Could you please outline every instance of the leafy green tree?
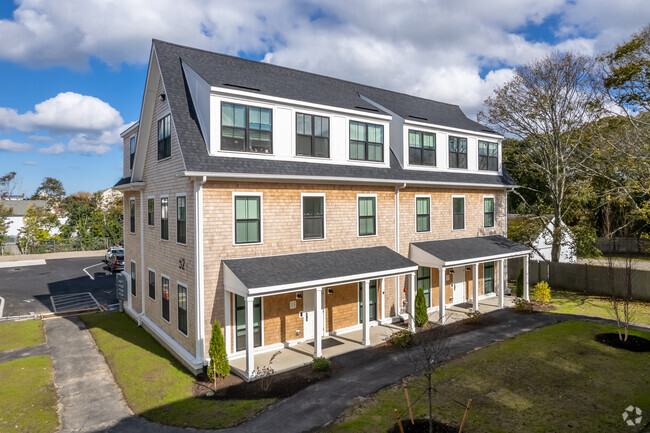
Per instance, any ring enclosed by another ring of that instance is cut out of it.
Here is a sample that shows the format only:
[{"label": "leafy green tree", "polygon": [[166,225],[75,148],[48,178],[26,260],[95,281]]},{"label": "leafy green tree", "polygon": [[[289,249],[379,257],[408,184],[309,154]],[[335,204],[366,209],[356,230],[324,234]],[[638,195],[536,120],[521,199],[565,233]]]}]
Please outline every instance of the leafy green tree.
[{"label": "leafy green tree", "polygon": [[4,206],[3,204],[0,204],[0,243],[5,242],[8,238],[7,233],[10,223],[7,219],[13,212],[13,208]]},{"label": "leafy green tree", "polygon": [[31,245],[59,238],[50,234],[52,231],[59,226],[59,222],[57,216],[46,209],[42,207],[37,207],[30,205],[25,213],[23,218],[25,226],[21,229],[18,240],[19,247],[27,253]]},{"label": "leafy green tree", "polygon": [[60,204],[66,193],[64,188],[62,182],[55,178],[50,177],[46,177],[41,184],[36,190],[32,198],[37,199],[42,198],[46,200],[47,206],[49,209],[53,209],[55,205]]},{"label": "leafy green tree", "polygon": [[95,204],[87,197],[79,195],[71,195],[62,200],[61,204],[61,208],[65,213],[67,220],[62,230],[63,237],[68,238],[74,235],[81,236],[86,235],[90,235],[91,221],[92,215],[96,208]]},{"label": "leafy green tree", "polygon": [[230,369],[225,348],[225,344],[219,321],[218,320],[213,323],[209,349],[210,361],[207,371],[209,379],[214,381],[215,385],[215,393],[216,391],[216,384],[217,378],[224,378],[230,374]]},{"label": "leafy green tree", "polygon": [[426,302],[423,289],[422,288],[418,288],[415,300],[415,322],[418,327],[422,327],[428,323],[428,318]]}]

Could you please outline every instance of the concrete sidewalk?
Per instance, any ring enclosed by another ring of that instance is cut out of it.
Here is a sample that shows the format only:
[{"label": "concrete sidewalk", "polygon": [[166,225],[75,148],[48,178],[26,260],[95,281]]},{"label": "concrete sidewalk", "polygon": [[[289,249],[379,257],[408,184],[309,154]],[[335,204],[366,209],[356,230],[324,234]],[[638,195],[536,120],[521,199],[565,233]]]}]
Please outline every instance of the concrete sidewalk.
[{"label": "concrete sidewalk", "polygon": [[97,250],[95,251],[77,251],[63,252],[39,254],[24,254],[0,256],[0,262],[15,262],[20,261],[45,260],[85,257],[104,257],[106,250]]}]

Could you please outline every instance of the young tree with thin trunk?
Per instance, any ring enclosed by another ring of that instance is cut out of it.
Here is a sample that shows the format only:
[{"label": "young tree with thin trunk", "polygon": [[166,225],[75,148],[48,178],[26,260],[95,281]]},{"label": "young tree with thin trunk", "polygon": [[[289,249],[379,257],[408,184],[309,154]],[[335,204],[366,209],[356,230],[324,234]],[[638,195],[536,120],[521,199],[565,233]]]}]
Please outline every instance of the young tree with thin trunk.
[{"label": "young tree with thin trunk", "polygon": [[225,344],[219,321],[217,319],[213,324],[209,350],[210,362],[207,371],[209,379],[214,381],[215,391],[216,392],[217,379],[227,377],[230,373],[230,369],[225,348]]}]

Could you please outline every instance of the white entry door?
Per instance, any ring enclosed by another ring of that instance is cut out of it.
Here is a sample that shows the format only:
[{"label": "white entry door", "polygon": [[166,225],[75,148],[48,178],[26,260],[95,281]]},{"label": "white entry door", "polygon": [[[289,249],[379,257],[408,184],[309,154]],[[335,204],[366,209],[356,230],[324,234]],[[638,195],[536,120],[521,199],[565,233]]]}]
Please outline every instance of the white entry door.
[{"label": "white entry door", "polygon": [[454,268],[453,279],[453,304],[457,304],[465,302],[465,267],[460,267],[458,268]]},{"label": "white entry door", "polygon": [[[316,320],[315,307],[315,302],[316,290],[307,290],[303,292],[303,337],[306,339],[314,339],[314,321]],[[322,323],[323,333],[320,335],[324,335],[325,325],[325,290],[323,290],[321,302],[322,310]]]}]

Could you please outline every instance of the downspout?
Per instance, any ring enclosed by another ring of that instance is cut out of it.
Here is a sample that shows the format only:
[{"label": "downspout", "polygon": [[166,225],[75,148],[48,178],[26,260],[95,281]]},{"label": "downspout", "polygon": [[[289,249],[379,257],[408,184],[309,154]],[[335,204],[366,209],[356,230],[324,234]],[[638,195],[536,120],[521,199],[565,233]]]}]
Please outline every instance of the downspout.
[{"label": "downspout", "polygon": [[140,265],[141,273],[140,281],[141,289],[140,293],[141,301],[141,312],[138,316],[138,326],[141,326],[142,322],[142,317],[145,316],[145,309],[144,282],[145,275],[144,256],[144,221],[143,217],[144,213],[144,187],[140,191],[140,234],[141,256],[141,261]]},{"label": "downspout", "polygon": [[205,325],[204,318],[205,314],[204,303],[204,274],[203,251],[203,219],[202,215],[203,201],[203,186],[207,180],[206,176],[194,180],[194,217],[195,243],[194,247],[195,259],[195,281],[196,297],[195,301],[196,339],[196,357],[197,361],[205,362]]},{"label": "downspout", "polygon": [[[399,255],[399,241],[400,237],[399,235],[400,231],[399,218],[399,190],[406,188],[406,183],[403,183],[402,186],[395,186],[395,221],[396,245],[395,250]],[[400,317],[399,292],[400,294],[399,281],[399,276],[395,276],[395,315]]]}]

